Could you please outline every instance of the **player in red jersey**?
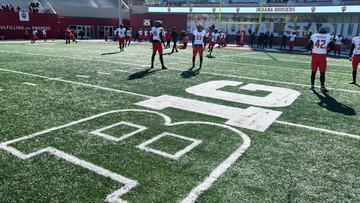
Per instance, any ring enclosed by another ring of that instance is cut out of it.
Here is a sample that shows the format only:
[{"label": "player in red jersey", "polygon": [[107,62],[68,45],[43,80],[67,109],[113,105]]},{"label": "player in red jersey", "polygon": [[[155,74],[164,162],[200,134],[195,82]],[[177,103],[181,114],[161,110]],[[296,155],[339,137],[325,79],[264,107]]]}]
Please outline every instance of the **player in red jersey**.
[{"label": "player in red jersey", "polygon": [[319,34],[316,34],[312,35],[308,44],[308,49],[312,51],[312,56],[311,67],[312,71],[311,78],[311,89],[314,90],[314,86],[316,74],[319,68],[320,72],[321,92],[325,93],[329,91],[325,88],[325,77],[327,62],[327,55],[334,46],[333,42],[332,41],[332,36],[328,34],[327,33],[325,28],[321,28],[319,32]]},{"label": "player in red jersey", "polygon": [[153,51],[151,61],[151,67],[150,69],[154,68],[154,64],[155,56],[158,51],[159,55],[159,56],[162,67],[162,69],[167,69],[164,64],[163,55],[163,49],[162,45],[164,45],[165,48],[165,43],[163,37],[163,29],[160,22],[156,22],[154,27],[151,28],[150,35],[150,39],[152,43]]},{"label": "player in red jersey", "polygon": [[202,68],[203,58],[204,47],[206,47],[206,31],[203,30],[203,26],[201,25],[197,25],[197,29],[193,31],[193,35],[192,39],[193,49],[192,68],[196,67],[195,66],[195,62],[197,54],[199,53],[200,61],[200,65],[198,70],[200,70]]},{"label": "player in red jersey", "polygon": [[358,66],[360,62],[360,32],[359,35],[355,37],[352,39],[352,43],[350,52],[349,56],[349,60],[352,61],[352,66],[353,70],[352,74],[353,78],[353,82],[350,84],[357,84],[356,82],[357,72]]}]

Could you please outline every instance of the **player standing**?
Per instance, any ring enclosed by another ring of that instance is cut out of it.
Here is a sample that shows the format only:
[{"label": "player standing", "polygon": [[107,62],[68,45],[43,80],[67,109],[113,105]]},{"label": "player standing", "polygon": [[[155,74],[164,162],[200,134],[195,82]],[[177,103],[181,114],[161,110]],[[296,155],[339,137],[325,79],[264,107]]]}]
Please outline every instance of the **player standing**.
[{"label": "player standing", "polygon": [[44,40],[45,43],[47,40],[47,32],[45,28],[43,29],[42,30],[42,36]]},{"label": "player standing", "polygon": [[293,32],[290,36],[289,41],[289,45],[288,43],[289,49],[290,53],[293,49],[295,44],[296,37],[297,37],[295,32]]},{"label": "player standing", "polygon": [[159,55],[159,56],[162,67],[162,69],[167,69],[164,64],[163,55],[163,49],[162,45],[164,45],[165,48],[165,43],[163,39],[163,33],[162,31],[163,29],[160,22],[156,22],[154,27],[151,28],[150,35],[150,39],[152,43],[153,48],[153,52],[151,60],[151,67],[150,69],[154,68],[154,64],[155,56],[158,51]]},{"label": "player standing", "polygon": [[118,36],[119,44],[120,52],[124,51],[125,42],[126,34],[126,29],[125,29],[123,24],[121,24],[119,28],[116,31],[117,34],[118,32]]},{"label": "player standing", "polygon": [[315,79],[318,68],[319,68],[320,72],[321,92],[325,93],[329,91],[325,88],[325,76],[327,64],[327,53],[328,55],[330,49],[329,48],[333,47],[333,43],[331,40],[331,35],[327,34],[326,30],[325,28],[321,28],[319,32],[319,34],[315,34],[311,36],[310,40],[307,47],[312,50],[312,57],[311,66],[312,70],[311,77],[311,89],[314,90]]},{"label": "player standing", "polygon": [[126,46],[130,46],[130,45],[132,38],[132,28],[130,27],[126,32],[126,42],[125,46],[128,45]]},{"label": "player standing", "polygon": [[203,29],[203,26],[201,25],[197,25],[197,29],[193,31],[193,35],[192,39],[193,49],[192,68],[196,67],[195,66],[195,61],[197,54],[198,53],[199,53],[200,61],[200,65],[198,70],[200,70],[202,68],[203,58],[204,47],[206,46],[206,33]]},{"label": "player standing", "polygon": [[144,32],[144,37],[143,37],[146,43],[149,39],[149,33],[147,29],[145,29]]},{"label": "player standing", "polygon": [[350,52],[349,56],[349,60],[352,61],[352,66],[353,70],[352,74],[353,78],[353,82],[350,84],[356,84],[357,71],[359,63],[360,63],[360,32],[359,35],[355,37],[352,39],[352,43]]},{"label": "player standing", "polygon": [[140,28],[138,32],[138,42],[142,42],[143,38],[144,38],[142,29]]},{"label": "player standing", "polygon": [[335,38],[335,45],[334,54],[336,55],[338,52],[338,57],[340,57],[340,53],[342,48],[342,40],[343,40],[340,34],[338,34]]},{"label": "player standing", "polygon": [[208,49],[209,55],[207,56],[211,57],[212,55],[213,49],[218,41],[219,41],[219,34],[217,29],[216,29],[211,33],[211,37],[208,47]]}]

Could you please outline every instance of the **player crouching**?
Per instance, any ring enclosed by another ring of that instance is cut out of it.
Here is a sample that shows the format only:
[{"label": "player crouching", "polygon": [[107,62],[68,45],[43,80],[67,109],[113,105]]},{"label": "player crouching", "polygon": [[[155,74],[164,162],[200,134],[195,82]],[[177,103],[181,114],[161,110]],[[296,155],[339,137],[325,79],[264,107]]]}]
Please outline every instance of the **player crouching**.
[{"label": "player crouching", "polygon": [[353,82],[350,84],[356,84],[357,71],[359,63],[360,63],[360,34],[359,32],[359,36],[357,36],[353,38],[350,52],[349,56],[349,60],[352,61],[352,66],[353,70],[352,74],[353,78]]},{"label": "player crouching", "polygon": [[319,67],[320,73],[321,92],[325,93],[329,91],[325,88],[325,76],[327,64],[327,55],[334,46],[333,42],[331,40],[331,35],[327,34],[326,30],[325,28],[321,28],[319,32],[319,34],[315,34],[311,36],[310,40],[307,46],[308,50],[312,50],[312,57],[311,66],[312,70],[311,77],[311,89],[314,90],[314,86],[316,74]]},{"label": "player crouching", "polygon": [[162,45],[164,45],[165,48],[165,43],[163,39],[163,29],[160,22],[156,22],[154,27],[151,28],[150,35],[150,39],[152,43],[153,48],[153,52],[151,60],[151,67],[150,69],[154,68],[154,64],[155,56],[158,51],[159,55],[159,56],[162,67],[162,69],[167,69],[164,64],[163,55],[163,49]]},{"label": "player crouching", "polygon": [[203,27],[202,25],[198,25],[196,30],[193,31],[193,35],[192,39],[193,49],[192,68],[196,67],[195,66],[195,61],[197,54],[198,53],[199,53],[200,61],[200,65],[198,70],[200,70],[202,68],[203,58],[204,47],[206,46],[206,33],[203,29]]}]

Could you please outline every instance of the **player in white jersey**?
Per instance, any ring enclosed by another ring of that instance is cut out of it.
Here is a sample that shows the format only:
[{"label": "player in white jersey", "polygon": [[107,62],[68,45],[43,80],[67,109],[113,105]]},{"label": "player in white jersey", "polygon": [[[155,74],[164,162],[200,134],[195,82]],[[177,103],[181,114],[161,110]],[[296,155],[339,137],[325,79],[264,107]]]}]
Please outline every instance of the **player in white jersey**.
[{"label": "player in white jersey", "polygon": [[126,32],[126,38],[125,47],[126,45],[129,46],[130,45],[132,38],[132,28],[130,27]]},{"label": "player in white jersey", "polygon": [[206,33],[203,29],[203,27],[202,25],[198,25],[196,30],[193,31],[192,42],[193,46],[193,50],[192,67],[193,69],[195,66],[195,62],[197,53],[199,53],[200,59],[200,65],[198,70],[200,70],[202,68],[203,58],[204,47],[206,47]]},{"label": "player in white jersey", "polygon": [[156,22],[154,27],[151,28],[150,35],[150,39],[152,43],[153,48],[153,52],[151,60],[151,67],[150,69],[154,68],[154,63],[156,52],[160,53],[159,54],[160,61],[162,66],[162,69],[167,69],[164,64],[163,55],[163,49],[162,45],[164,45],[165,48],[165,43],[163,39],[163,29],[160,22]]},{"label": "player in white jersey", "polygon": [[143,30],[141,28],[138,32],[138,41],[141,42],[142,42],[143,38],[144,38],[143,34]]},{"label": "player in white jersey", "polygon": [[210,42],[209,43],[208,47],[209,51],[208,49],[209,54],[208,57],[212,57],[212,55],[213,49],[216,44],[219,40],[219,34],[217,29],[215,29],[211,34]]},{"label": "player in white jersey", "polygon": [[45,43],[47,40],[47,30],[46,29],[42,29],[42,36],[44,40]]},{"label": "player in white jersey", "polygon": [[296,32],[294,32],[290,35],[289,40],[289,45],[288,43],[289,48],[290,53],[292,51],[295,44],[296,39],[297,35],[296,37]]},{"label": "player in white jersey", "polygon": [[339,57],[340,57],[340,53],[342,48],[342,41],[343,39],[339,33],[334,39],[335,43],[334,53],[336,56],[337,52]]},{"label": "player in white jersey", "polygon": [[353,78],[353,82],[350,84],[357,84],[356,82],[357,72],[358,66],[360,62],[360,32],[359,35],[352,39],[352,43],[350,52],[349,56],[349,60],[352,61],[352,66],[353,70],[352,74]]},{"label": "player in white jersey", "polygon": [[120,52],[123,51],[124,51],[125,42],[126,34],[126,28],[125,30],[124,25],[121,24],[119,28],[115,31],[118,35],[119,44]]},{"label": "player in white jersey", "polygon": [[314,34],[312,35],[308,44],[308,49],[312,51],[312,56],[311,67],[312,71],[311,76],[311,89],[314,90],[314,86],[316,74],[319,68],[320,72],[321,92],[325,93],[329,91],[325,88],[325,77],[327,62],[327,55],[334,46],[333,41],[332,43],[331,35],[327,34],[326,30],[325,28],[321,28],[319,32],[319,34]]},{"label": "player in white jersey", "polygon": [[35,43],[38,38],[37,34],[38,36],[38,32],[35,28],[32,32],[32,34],[31,43]]},{"label": "player in white jersey", "polygon": [[145,41],[145,42],[149,40],[149,34],[148,30],[145,29],[144,32],[144,37],[143,37]]}]

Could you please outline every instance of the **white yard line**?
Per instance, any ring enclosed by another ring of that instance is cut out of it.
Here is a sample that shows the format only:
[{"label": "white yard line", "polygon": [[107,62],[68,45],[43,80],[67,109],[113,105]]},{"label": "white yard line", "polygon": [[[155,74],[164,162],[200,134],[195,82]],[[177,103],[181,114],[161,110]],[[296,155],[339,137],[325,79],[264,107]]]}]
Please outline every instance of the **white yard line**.
[{"label": "white yard line", "polygon": [[[114,61],[84,58],[80,58],[64,56],[58,56],[42,54],[26,53],[20,52],[0,51],[0,52],[11,53],[21,54],[25,55],[29,55],[46,56],[54,58],[64,58],[82,60],[93,61],[110,63],[117,64],[129,65],[133,69],[141,70],[145,67],[149,67],[148,65],[131,63]],[[303,87],[309,87],[309,84],[304,84],[289,82],[278,81],[252,77],[242,76],[233,75],[220,73],[201,71],[202,74],[212,75],[217,76],[221,76],[233,78],[245,79],[259,81],[281,84],[291,85]],[[344,89],[335,88],[327,87],[327,89],[332,90],[343,92],[353,93],[360,94],[360,91]],[[187,71],[185,69],[173,68],[169,69],[171,70],[175,70],[181,72]],[[133,67],[138,66],[142,68]]]},{"label": "white yard line", "polygon": [[117,69],[113,71],[115,72],[119,72],[130,73],[130,71],[118,69]]},{"label": "white yard line", "polygon": [[101,75],[111,75],[111,74],[107,72],[103,72],[99,71],[97,73]]},{"label": "white yard line", "polygon": [[37,84],[33,83],[23,82],[23,84],[31,86],[37,86]]},{"label": "white yard line", "polygon": [[76,77],[81,78],[90,78],[90,76],[82,75],[76,75]]},{"label": "white yard line", "polygon": [[322,132],[329,134],[341,136],[348,137],[353,139],[360,140],[360,136],[358,135],[357,135],[346,133],[334,131],[320,128],[308,126],[300,124],[296,124],[277,120],[277,121],[274,122],[280,124],[290,126],[301,128],[302,128],[315,131]]},{"label": "white yard line", "polygon": [[26,75],[30,76],[37,77],[44,79],[50,79],[54,81],[57,81],[71,84],[80,85],[93,88],[98,89],[115,92],[119,93],[123,93],[131,95],[138,96],[146,98],[151,98],[153,97],[141,94],[125,91],[101,86],[95,85],[79,82],[67,80],[55,78],[48,77],[35,74],[27,73],[24,72],[11,70],[5,69],[0,68],[0,71],[8,72],[13,73]]},{"label": "white yard line", "polygon": [[[120,93],[128,94],[130,95],[137,96],[149,99],[154,98],[153,96],[150,96],[142,94],[126,91],[115,89],[100,86],[84,83],[66,80],[60,79],[53,79],[56,81],[72,84],[95,88],[95,89],[99,89],[109,91]],[[301,128],[305,128],[310,130],[319,131],[335,135],[343,136],[348,137],[354,139],[359,139],[360,137],[359,135],[348,134],[346,133],[335,131],[309,126],[298,124],[290,123],[282,121],[274,121],[279,124],[297,127]],[[45,76],[38,75],[34,74],[17,71],[5,69],[0,68],[0,71],[9,72],[13,73],[20,74],[47,79],[52,79],[52,78]]]}]

